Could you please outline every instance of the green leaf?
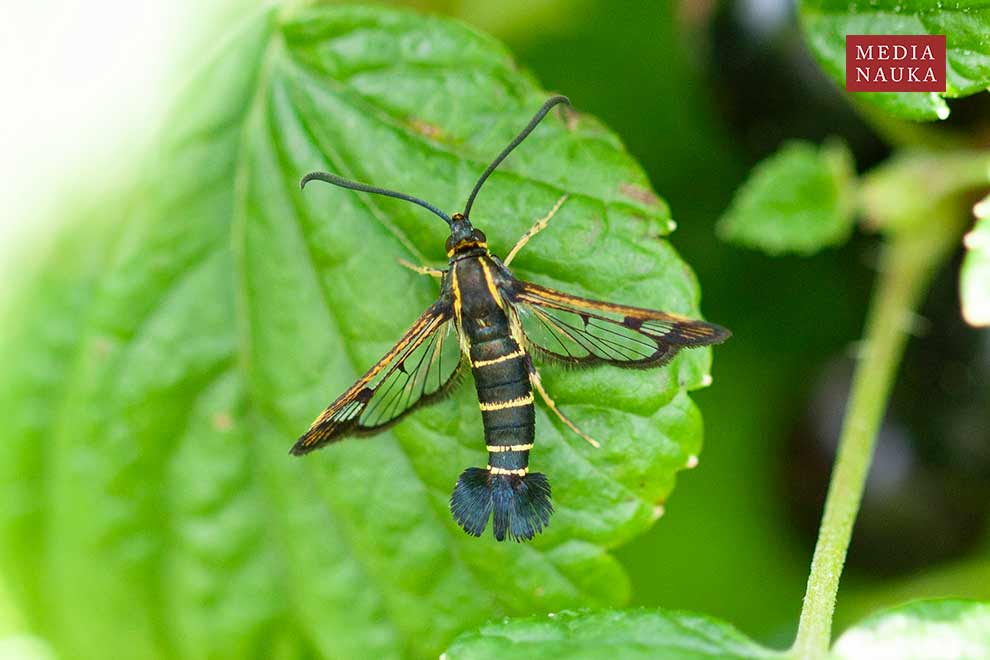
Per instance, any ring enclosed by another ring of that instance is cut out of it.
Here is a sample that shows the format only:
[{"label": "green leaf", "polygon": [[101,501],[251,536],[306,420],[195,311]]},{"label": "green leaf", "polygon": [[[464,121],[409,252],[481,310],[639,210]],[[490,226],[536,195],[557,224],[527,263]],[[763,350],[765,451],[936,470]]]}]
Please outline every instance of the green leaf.
[{"label": "green leaf", "polygon": [[[0,447],[0,486],[18,505],[0,508],[0,559],[27,614],[63,657],[427,657],[493,615],[524,614],[583,604],[610,606],[628,600],[629,581],[609,550],[652,526],[676,479],[700,449],[701,419],[687,392],[706,382],[710,352],[687,352],[662,371],[544,371],[544,383],[561,407],[604,445],[595,451],[539,406],[532,465],[553,481],[556,510],[550,529],[528,545],[465,536],[450,517],[447,501],[458,473],[486,461],[480,419],[472,386],[373,439],[350,440],[305,458],[290,457],[287,450],[316,414],[382,354],[437,294],[437,282],[400,268],[395,259],[443,263],[446,225],[416,206],[326,186],[297,187],[301,174],[319,168],[415,194],[455,211],[481,171],[549,94],[522,73],[500,44],[457,23],[384,9],[324,7],[259,12],[217,45],[179,97],[160,145],[141,168],[147,176],[119,198],[94,205],[112,231],[88,233],[84,218],[22,297],[0,329],[0,409],[7,421]],[[516,274],[571,292],[698,316],[698,287],[691,272],[661,235],[671,226],[668,210],[616,137],[588,115],[554,113],[494,175],[474,206],[473,218],[501,254],[565,192],[571,196],[550,225],[519,254]]]},{"label": "green leaf", "polygon": [[446,660],[512,660],[550,658],[567,658],[571,660],[622,660],[662,658],[666,660],[700,660],[705,659],[734,660],[783,657],[777,653],[756,644],[728,624],[700,615],[686,612],[639,609],[620,611],[574,612],[570,611],[486,624],[477,631],[464,634],[455,641],[442,657]]},{"label": "green leaf", "polygon": [[990,42],[985,35],[990,34],[990,8],[981,0],[854,0],[802,0],[799,5],[803,31],[810,48],[826,72],[845,87],[845,36],[851,34],[914,34],[947,35],[946,93],[892,92],[857,92],[854,97],[895,116],[907,119],[929,121],[948,118],[949,108],[943,99],[968,96],[986,90],[990,85]]},{"label": "green leaf", "polygon": [[[46,609],[39,590],[43,559],[38,549],[43,546],[45,518],[46,462],[53,450],[51,443],[53,425],[60,403],[67,392],[67,373],[84,347],[80,339],[83,331],[85,310],[92,303],[97,283],[114,241],[107,229],[105,206],[94,204],[88,208],[77,202],[72,213],[75,221],[34,257],[33,262],[20,264],[20,270],[10,269],[20,281],[6,290],[0,315],[4,320],[0,337],[0,360],[5,367],[0,376],[0,405],[5,421],[0,451],[0,557],[5,589],[21,610],[38,618]],[[127,202],[122,198],[116,202],[122,207]]]},{"label": "green leaf", "polygon": [[966,254],[961,268],[960,283],[963,316],[970,325],[977,326],[990,326],[990,196],[988,196],[974,207],[974,212],[977,217],[977,224],[965,237]]},{"label": "green leaf", "polygon": [[812,254],[827,246],[839,244],[847,239],[853,225],[855,173],[851,155],[843,142],[830,141],[820,148],[805,142],[790,142],[755,167],[749,178],[737,191],[729,208],[720,220],[718,229],[722,238],[743,245],[760,249],[772,255],[785,253]]},{"label": "green leaf", "polygon": [[990,603],[958,600],[931,600],[911,603],[890,609],[869,617],[858,625],[842,634],[834,646],[833,657],[837,660],[874,660],[878,658],[896,658],[900,660],[935,660],[948,659],[985,660],[990,657]]}]

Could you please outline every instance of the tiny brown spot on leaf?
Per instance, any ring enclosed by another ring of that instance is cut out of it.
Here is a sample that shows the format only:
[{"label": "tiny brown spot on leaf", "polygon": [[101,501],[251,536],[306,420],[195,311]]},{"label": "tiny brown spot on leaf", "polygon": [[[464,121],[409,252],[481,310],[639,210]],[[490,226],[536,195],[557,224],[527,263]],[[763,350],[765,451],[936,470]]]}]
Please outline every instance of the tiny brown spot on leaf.
[{"label": "tiny brown spot on leaf", "polygon": [[440,127],[417,118],[412,118],[409,123],[410,127],[416,132],[432,140],[438,140],[442,137],[443,133]]},{"label": "tiny brown spot on leaf", "polygon": [[93,339],[93,350],[99,360],[103,360],[107,358],[111,352],[114,346],[113,342],[108,337],[102,336],[98,336]]},{"label": "tiny brown spot on leaf", "polygon": [[220,412],[213,415],[211,419],[212,426],[216,431],[223,432],[227,432],[233,428],[233,418],[228,412]]},{"label": "tiny brown spot on leaf", "polygon": [[645,188],[633,184],[623,183],[619,187],[621,193],[634,200],[652,206],[660,206],[660,199],[651,191]]}]

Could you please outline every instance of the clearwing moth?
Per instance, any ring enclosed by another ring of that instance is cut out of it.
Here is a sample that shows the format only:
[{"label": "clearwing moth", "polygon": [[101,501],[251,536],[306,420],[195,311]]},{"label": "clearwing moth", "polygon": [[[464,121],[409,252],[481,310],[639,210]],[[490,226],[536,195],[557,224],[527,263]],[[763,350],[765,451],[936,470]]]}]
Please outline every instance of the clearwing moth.
[{"label": "clearwing moth", "polygon": [[467,367],[473,372],[483,423],[488,460],[486,468],[470,467],[460,475],[449,502],[453,517],[468,534],[480,537],[491,518],[495,539],[529,540],[549,524],[552,509],[550,484],[544,474],[528,471],[529,455],[535,439],[534,390],[567,426],[597,447],[598,443],[581,431],[559,410],[543,388],[532,358],[577,367],[607,364],[638,369],[665,365],[680,349],[718,344],[731,334],[720,326],[665,312],[587,299],[516,279],[507,268],[520,249],[543,228],[565,200],[565,196],[519,240],[503,261],[489,252],[485,234],[471,225],[470,211],[477,194],[491,173],[536,127],[555,105],[570,103],[566,97],[555,96],[546,101],[533,118],[485,170],[473,188],[463,211],[450,216],[426,201],[406,194],[352,181],[327,172],[311,172],[302,178],[301,187],[315,179],[353,190],[397,198],[417,204],[443,219],[451,230],[445,246],[449,262],[447,270],[406,265],[419,272],[441,278],[440,296],[412,325],[389,352],[321,413],[290,451],[299,456],[351,435],[369,435],[382,431],[418,407],[434,401],[449,393]]}]

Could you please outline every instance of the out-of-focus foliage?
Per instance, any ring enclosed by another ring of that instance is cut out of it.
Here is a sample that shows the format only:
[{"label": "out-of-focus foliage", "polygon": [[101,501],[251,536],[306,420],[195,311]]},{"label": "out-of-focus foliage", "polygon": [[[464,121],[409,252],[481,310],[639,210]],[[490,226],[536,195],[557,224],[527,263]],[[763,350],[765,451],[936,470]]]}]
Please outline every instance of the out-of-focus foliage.
[{"label": "out-of-focus foliage", "polygon": [[990,326],[990,195],[974,207],[974,212],[977,217],[977,224],[965,237],[964,241],[967,251],[961,271],[961,292],[963,313],[968,322],[975,326]]},{"label": "out-of-focus foliage", "polygon": [[855,172],[849,151],[841,141],[831,141],[820,147],[804,142],[791,142],[755,168],[746,182],[737,191],[730,207],[720,221],[719,229],[723,237],[733,242],[760,249],[773,255],[789,252],[811,254],[825,247],[845,242],[852,228],[855,206]]},{"label": "out-of-focus foliage", "polygon": [[985,660],[990,657],[990,603],[955,600],[936,600],[915,602],[874,614],[856,626],[846,631],[837,641],[834,648],[835,660],[875,660],[881,658],[895,658],[899,660],[930,660],[938,658],[954,658],[970,660]]},{"label": "out-of-focus foliage", "polygon": [[897,117],[916,120],[947,119],[950,110],[944,98],[959,98],[990,89],[990,9],[982,0],[803,0],[799,3],[804,32],[809,46],[825,70],[841,85],[845,86],[845,34],[947,34],[946,93],[888,92],[857,92],[854,96]]},{"label": "out-of-focus foliage", "polygon": [[893,232],[910,231],[929,221],[939,205],[960,199],[962,195],[990,186],[990,154],[979,151],[960,151],[940,152],[906,150],[863,176],[860,204],[870,228]]}]

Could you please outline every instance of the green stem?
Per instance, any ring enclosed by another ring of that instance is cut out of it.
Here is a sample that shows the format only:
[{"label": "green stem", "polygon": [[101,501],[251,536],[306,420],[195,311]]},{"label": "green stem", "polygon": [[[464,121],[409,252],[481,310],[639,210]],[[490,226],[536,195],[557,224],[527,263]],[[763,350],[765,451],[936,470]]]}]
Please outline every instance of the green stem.
[{"label": "green stem", "polygon": [[884,249],[881,270],[868,317],[864,344],[856,370],[808,582],[796,640],[792,650],[793,657],[812,660],[825,657],[829,649],[832,619],[840,577],[873,452],[877,432],[886,408],[894,376],[902,355],[915,310],[933,273],[946,256],[958,236],[957,227],[960,214],[957,208],[942,208],[946,213],[928,217],[907,230],[893,234]]}]

